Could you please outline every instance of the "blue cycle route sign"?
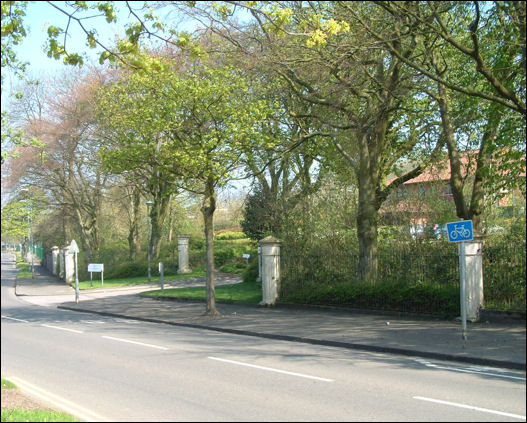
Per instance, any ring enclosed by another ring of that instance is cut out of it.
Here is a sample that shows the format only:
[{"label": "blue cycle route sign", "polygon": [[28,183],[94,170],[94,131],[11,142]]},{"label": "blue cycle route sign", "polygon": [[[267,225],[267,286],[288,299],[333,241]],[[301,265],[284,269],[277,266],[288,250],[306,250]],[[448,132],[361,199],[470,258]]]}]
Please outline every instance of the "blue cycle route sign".
[{"label": "blue cycle route sign", "polygon": [[462,221],[447,223],[447,228],[448,240],[451,242],[456,242],[469,241],[473,240],[473,224],[472,220],[464,220]]}]

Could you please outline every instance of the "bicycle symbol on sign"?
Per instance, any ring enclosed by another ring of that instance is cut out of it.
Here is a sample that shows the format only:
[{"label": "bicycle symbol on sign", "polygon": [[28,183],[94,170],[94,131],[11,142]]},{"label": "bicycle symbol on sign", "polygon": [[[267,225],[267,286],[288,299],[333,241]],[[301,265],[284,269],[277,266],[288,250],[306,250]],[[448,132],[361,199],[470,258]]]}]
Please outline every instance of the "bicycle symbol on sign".
[{"label": "bicycle symbol on sign", "polygon": [[473,226],[471,220],[467,220],[465,221],[452,222],[446,224],[447,228],[448,237],[450,242],[458,242],[469,241],[473,239]]},{"label": "bicycle symbol on sign", "polygon": [[455,225],[454,229],[450,233],[450,237],[453,241],[454,240],[458,238],[458,236],[463,239],[469,238],[470,234],[470,230],[465,227],[466,226],[460,225]]}]

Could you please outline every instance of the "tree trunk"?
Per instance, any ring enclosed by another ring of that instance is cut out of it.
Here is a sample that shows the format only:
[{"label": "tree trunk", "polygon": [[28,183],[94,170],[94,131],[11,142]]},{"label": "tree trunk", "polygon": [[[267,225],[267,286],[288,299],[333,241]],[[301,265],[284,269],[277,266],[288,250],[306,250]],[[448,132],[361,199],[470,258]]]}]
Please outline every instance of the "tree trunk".
[{"label": "tree trunk", "polygon": [[484,182],[486,175],[486,170],[490,163],[489,148],[497,136],[498,129],[502,114],[493,107],[489,109],[486,127],[480,143],[470,201],[469,205],[463,192],[465,175],[463,175],[461,164],[461,158],[457,146],[453,126],[451,120],[451,115],[446,89],[440,84],[438,84],[439,102],[442,121],[442,130],[447,144],[451,171],[450,182],[456,209],[456,213],[459,218],[465,219],[473,221],[473,229],[475,234],[481,234],[482,230],[482,220],[484,209],[484,199],[485,195]]},{"label": "tree trunk", "polygon": [[487,169],[491,162],[491,158],[489,152],[489,148],[494,142],[498,134],[498,127],[501,120],[502,113],[496,111],[494,107],[491,107],[489,113],[485,130],[480,144],[479,153],[477,159],[477,164],[472,191],[470,206],[470,217],[473,221],[473,229],[475,234],[481,234],[483,227],[482,220],[483,218],[485,191],[484,185],[485,179],[489,177],[486,175]]},{"label": "tree trunk", "polygon": [[360,136],[360,146],[359,191],[359,198],[357,218],[357,234],[359,242],[359,276],[361,281],[372,284],[377,283],[378,270],[377,241],[378,210],[380,206],[377,208],[375,171],[371,162],[367,135],[364,134]]},{"label": "tree trunk", "polygon": [[151,252],[150,256],[152,260],[159,260],[160,247],[162,232],[162,228],[166,217],[168,205],[171,196],[164,196],[161,194],[165,191],[161,190],[154,198],[154,202],[150,211],[151,237],[149,247]]},{"label": "tree trunk", "polygon": [[464,187],[460,156],[455,138],[454,132],[446,89],[443,85],[438,84],[438,98],[440,109],[443,135],[446,141],[451,169],[450,182],[454,201],[456,208],[456,213],[459,218],[465,219],[469,219],[469,215],[465,200],[463,193],[463,187]]},{"label": "tree trunk", "polygon": [[132,261],[136,260],[139,249],[139,244],[138,240],[139,236],[139,220],[138,222],[139,215],[140,193],[138,189],[134,188],[130,201],[131,214],[128,238],[129,250],[129,260]]},{"label": "tree trunk", "polygon": [[203,214],[204,222],[204,230],[206,242],[206,301],[207,301],[205,314],[215,317],[220,315],[216,308],[215,301],[214,247],[213,242],[214,231],[213,220],[214,213],[216,206],[216,197],[213,178],[209,178],[206,183],[204,198],[201,210]]}]

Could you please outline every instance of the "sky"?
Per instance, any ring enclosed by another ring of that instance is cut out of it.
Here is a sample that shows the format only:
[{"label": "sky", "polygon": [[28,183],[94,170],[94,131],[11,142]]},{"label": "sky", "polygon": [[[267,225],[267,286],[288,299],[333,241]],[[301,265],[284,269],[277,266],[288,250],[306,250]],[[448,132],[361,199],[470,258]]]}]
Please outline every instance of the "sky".
[{"label": "sky", "polygon": [[[27,5],[26,14],[23,20],[27,35],[21,44],[15,47],[16,54],[20,61],[28,63],[25,76],[31,79],[45,79],[73,67],[70,65],[64,65],[61,59],[48,58],[45,52],[45,47],[47,40],[47,28],[52,25],[65,29],[68,24],[68,17],[47,2],[32,2]],[[101,42],[106,46],[112,46],[117,36],[124,38],[126,23],[131,21],[136,22],[135,17],[130,17],[130,13],[124,2],[115,2],[118,10],[116,23],[108,23],[103,16],[84,20],[83,23],[88,30],[95,28]],[[68,29],[68,37],[66,41],[67,51],[88,54],[88,60],[97,63],[102,50],[89,48],[86,43],[86,35],[74,20]],[[9,98],[18,91],[19,79],[6,69],[2,69],[4,81],[1,93],[1,103],[2,111],[9,109]],[[191,22],[185,21],[175,13],[174,8],[170,6],[154,13],[166,23],[169,22],[179,30],[192,31],[197,26]],[[71,9],[64,6],[66,2],[54,1],[53,3],[71,13]],[[132,7],[140,7],[145,2],[139,1],[131,1]],[[89,16],[97,15],[98,11],[90,11]],[[2,205],[4,202],[4,190],[2,190]],[[60,36],[59,41],[64,42]],[[237,186],[246,184],[241,183]]]},{"label": "sky", "polygon": [[[44,50],[47,39],[47,28],[52,25],[65,29],[68,23],[68,17],[47,2],[32,2],[27,7],[24,22],[27,34],[23,42],[15,48],[17,56],[21,61],[28,63],[27,75],[31,77],[42,77],[59,72],[69,66],[63,64],[61,59],[48,58]],[[107,23],[104,17],[95,18],[84,21],[85,26],[90,29],[95,28],[100,38],[107,45],[112,45],[113,41],[117,35],[124,36],[124,24],[128,19],[128,12],[121,5],[117,23]],[[100,50],[92,50],[86,46],[86,36],[75,21],[69,27],[66,43],[68,51],[88,54],[89,58],[97,63]],[[4,91],[8,94],[18,85],[18,79],[8,72],[5,76],[4,90],[2,90],[2,108],[6,107]],[[52,2],[60,7],[64,7],[64,2]],[[139,4],[143,2],[130,2]],[[96,13],[91,11],[90,15]]]}]

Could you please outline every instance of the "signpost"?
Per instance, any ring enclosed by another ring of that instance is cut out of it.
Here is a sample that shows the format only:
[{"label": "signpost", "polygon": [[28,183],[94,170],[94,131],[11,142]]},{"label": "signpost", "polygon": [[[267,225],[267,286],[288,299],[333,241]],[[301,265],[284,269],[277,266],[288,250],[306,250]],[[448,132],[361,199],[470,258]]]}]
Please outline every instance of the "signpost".
[{"label": "signpost", "polygon": [[459,242],[458,246],[460,265],[460,298],[461,310],[462,332],[462,337],[465,341],[467,339],[466,328],[466,268],[465,241],[469,241],[473,240],[473,224],[472,220],[462,220],[462,221],[447,223],[447,231],[449,242]]},{"label": "signpost", "polygon": [[79,249],[75,240],[72,240],[70,245],[69,247],[69,251],[70,253],[74,253],[75,263],[75,302],[78,303],[79,299],[79,286],[78,275],[77,256],[78,252],[79,254]]},{"label": "signpost", "polygon": [[100,272],[101,274],[101,285],[102,287],[104,283],[103,280],[104,264],[100,263],[101,264],[95,263],[89,263],[88,266],[87,271],[90,272],[90,277],[91,287],[93,287],[92,272]]}]

